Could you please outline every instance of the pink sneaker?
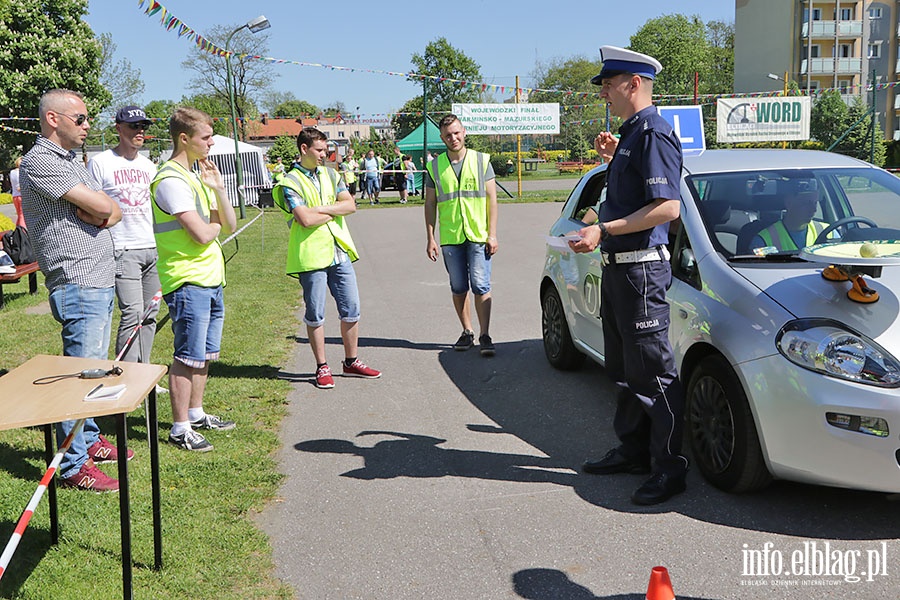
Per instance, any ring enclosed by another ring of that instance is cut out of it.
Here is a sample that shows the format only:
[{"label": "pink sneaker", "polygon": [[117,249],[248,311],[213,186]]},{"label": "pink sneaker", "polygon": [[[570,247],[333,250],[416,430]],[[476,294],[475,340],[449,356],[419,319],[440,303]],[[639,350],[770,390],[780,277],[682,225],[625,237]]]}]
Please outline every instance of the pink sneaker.
[{"label": "pink sneaker", "polygon": [[315,384],[319,389],[329,389],[334,387],[334,381],[330,367],[326,364],[318,368],[316,373]]},{"label": "pink sneaker", "polygon": [[95,492],[117,492],[119,489],[119,481],[108,476],[95,465],[92,459],[88,459],[76,474],[59,480],[60,486]]},{"label": "pink sneaker", "polygon": [[372,379],[381,377],[381,372],[369,367],[357,358],[349,367],[344,361],[343,366],[343,372],[344,376],[352,376]]},{"label": "pink sneaker", "polygon": [[[116,462],[118,458],[116,446],[108,441],[103,435],[100,435],[97,441],[87,450],[87,454],[96,464]],[[129,448],[128,453],[127,460],[131,460],[135,453]]]}]

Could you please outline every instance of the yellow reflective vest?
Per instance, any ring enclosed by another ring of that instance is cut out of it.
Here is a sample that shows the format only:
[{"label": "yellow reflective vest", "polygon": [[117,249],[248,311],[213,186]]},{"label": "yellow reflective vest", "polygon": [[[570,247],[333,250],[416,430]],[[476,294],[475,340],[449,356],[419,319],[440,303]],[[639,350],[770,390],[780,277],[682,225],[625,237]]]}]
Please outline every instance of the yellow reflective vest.
[{"label": "yellow reflective vest", "polygon": [[197,243],[182,226],[176,217],[163,211],[156,202],[156,189],[161,181],[169,177],[181,179],[192,189],[196,211],[205,222],[209,224],[214,192],[203,183],[196,174],[187,170],[177,162],[169,160],[162,165],[150,185],[154,231],[158,256],[157,268],[163,294],[167,294],[188,283],[203,287],[214,287],[225,284],[225,260],[218,238],[206,244]]},{"label": "yellow reflective vest", "polygon": [[[763,230],[758,234],[764,241],[766,246],[775,246],[781,251],[799,250],[790,234],[787,230],[782,221],[777,222]],[[828,226],[824,223],[814,222],[807,223],[806,240],[805,246],[813,245],[815,241],[820,233]]]},{"label": "yellow reflective vest", "polygon": [[485,179],[491,155],[467,149],[463,161],[459,177],[457,178],[447,153],[443,153],[429,162],[426,167],[434,183],[438,211],[440,245],[455,245],[463,243],[467,240],[479,243],[486,243],[488,235],[488,205]]},{"label": "yellow reflective vest", "polygon": [[321,206],[335,204],[338,175],[334,170],[319,166],[316,172],[319,184],[319,191],[309,177],[297,169],[291,170],[273,189],[273,200],[279,207],[290,215],[288,221],[290,228],[286,273],[291,276],[296,276],[300,273],[327,268],[335,262],[335,244],[347,253],[351,261],[357,261],[359,256],[351,237],[343,216],[336,216],[331,220],[321,225],[310,227],[305,227],[295,220],[284,196],[284,188],[289,188],[304,198],[308,207]]}]

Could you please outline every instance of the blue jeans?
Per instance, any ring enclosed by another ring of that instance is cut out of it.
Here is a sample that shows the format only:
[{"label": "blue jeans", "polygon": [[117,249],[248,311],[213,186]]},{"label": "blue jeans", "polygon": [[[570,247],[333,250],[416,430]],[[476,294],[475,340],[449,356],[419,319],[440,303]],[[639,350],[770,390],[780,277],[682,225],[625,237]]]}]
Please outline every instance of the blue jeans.
[{"label": "blue jeans", "polygon": [[378,177],[371,177],[367,176],[365,181],[366,185],[366,191],[370,198],[374,196],[374,193],[380,191],[380,183]]},{"label": "blue jeans", "polygon": [[[121,352],[134,329],[138,326],[144,311],[150,304],[153,297],[160,288],[160,283],[157,271],[157,252],[155,248],[116,251],[116,271],[115,288],[121,315],[116,340],[116,357]],[[147,320],[123,357],[123,361],[149,363],[156,327],[157,308],[148,314]]]},{"label": "blue jeans", "polygon": [[300,273],[300,282],[302,287],[305,306],[304,323],[312,327],[318,327],[324,324],[325,316],[326,288],[330,290],[335,301],[340,320],[346,322],[358,322],[360,314],[360,304],[355,271],[350,260],[319,270]]},{"label": "blue jeans", "polygon": [[164,296],[169,309],[174,337],[174,358],[192,368],[203,368],[209,360],[215,360],[219,358],[225,311],[224,307],[223,290],[221,285],[210,288],[186,284]]},{"label": "blue jeans", "polygon": [[445,266],[450,278],[451,292],[456,295],[466,294],[470,288],[475,295],[483,295],[489,293],[491,289],[491,258],[486,252],[486,244],[467,241],[462,244],[456,245],[445,245],[441,247]]},{"label": "blue jeans", "polygon": [[[50,308],[54,317],[62,326],[63,355],[102,359],[108,358],[111,321],[115,292],[114,288],[90,288],[67,284],[55,288],[49,295]],[[98,439],[99,429],[93,419],[87,419],[83,428],[74,438],[69,450],[63,457],[58,471],[61,478],[76,474],[88,458],[87,451]],[[77,422],[73,420],[57,424],[57,443],[61,444]]]}]

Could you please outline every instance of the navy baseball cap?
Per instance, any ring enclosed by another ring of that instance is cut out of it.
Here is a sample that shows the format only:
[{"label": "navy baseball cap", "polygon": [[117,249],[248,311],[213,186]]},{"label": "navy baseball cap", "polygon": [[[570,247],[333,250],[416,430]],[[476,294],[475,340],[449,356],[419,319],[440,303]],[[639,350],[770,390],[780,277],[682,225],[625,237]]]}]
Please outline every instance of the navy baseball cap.
[{"label": "navy baseball cap", "polygon": [[115,123],[144,123],[148,124],[151,122],[142,108],[135,106],[125,106],[117,111],[115,118]]},{"label": "navy baseball cap", "polygon": [[624,73],[628,73],[654,79],[662,70],[662,65],[653,57],[633,51],[613,46],[601,46],[600,52],[603,63],[601,72],[590,80],[592,84],[601,85],[602,80]]}]

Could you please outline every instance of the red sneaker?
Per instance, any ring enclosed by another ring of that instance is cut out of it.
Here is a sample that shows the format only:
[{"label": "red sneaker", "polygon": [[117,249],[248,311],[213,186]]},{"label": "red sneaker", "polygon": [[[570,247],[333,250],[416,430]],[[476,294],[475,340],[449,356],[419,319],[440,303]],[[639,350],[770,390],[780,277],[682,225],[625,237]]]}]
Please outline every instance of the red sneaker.
[{"label": "red sneaker", "polygon": [[[98,440],[87,450],[87,454],[95,463],[99,464],[103,463],[116,462],[118,458],[117,447],[106,439],[103,435],[99,435]],[[135,453],[129,448],[128,453],[127,460],[131,460]]]},{"label": "red sneaker", "polygon": [[334,387],[334,381],[330,367],[326,364],[318,368],[316,373],[315,384],[318,388],[325,389],[329,389]]},{"label": "red sneaker", "polygon": [[118,480],[109,477],[94,464],[93,460],[89,459],[82,466],[76,474],[65,478],[60,478],[59,482],[61,487],[69,487],[86,491],[103,492],[116,492],[120,489]]},{"label": "red sneaker", "polygon": [[343,372],[344,376],[352,376],[372,379],[381,377],[381,372],[369,367],[357,358],[350,366],[347,366],[345,361],[343,364]]}]

